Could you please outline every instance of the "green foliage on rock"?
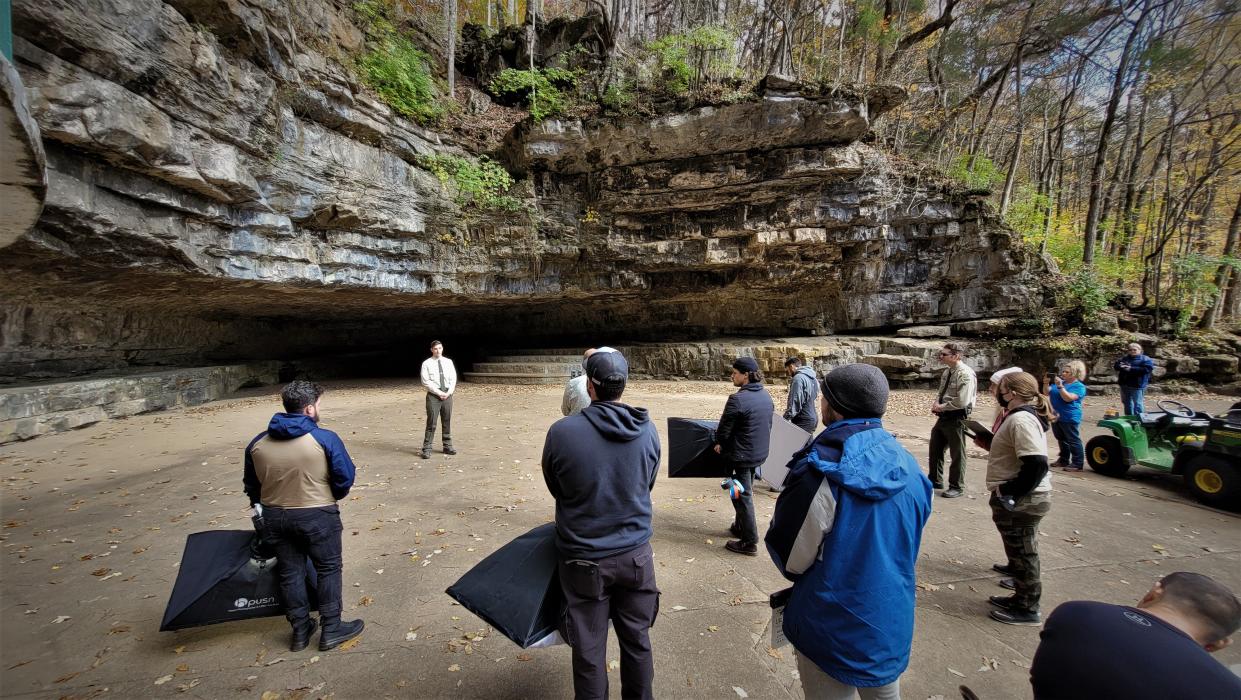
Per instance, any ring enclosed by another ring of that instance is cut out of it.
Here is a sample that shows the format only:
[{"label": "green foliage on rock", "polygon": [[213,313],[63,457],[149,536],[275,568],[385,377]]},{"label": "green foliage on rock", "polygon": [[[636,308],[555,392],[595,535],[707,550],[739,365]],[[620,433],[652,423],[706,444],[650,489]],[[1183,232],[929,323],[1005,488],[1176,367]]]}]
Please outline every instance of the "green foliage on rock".
[{"label": "green foliage on rock", "polygon": [[992,161],[985,156],[976,154],[972,157],[967,154],[962,154],[954,160],[948,171],[948,175],[970,189],[984,189],[988,190],[1002,180],[1002,175]]},{"label": "green foliage on rock", "polygon": [[667,35],[647,45],[647,50],[655,57],[657,69],[664,86],[669,92],[679,95],[688,91],[692,82],[706,78],[717,78],[731,75],[735,70],[732,53],[735,37],[724,28],[715,26],[702,26],[683,33]]},{"label": "green foliage on rock", "polygon": [[519,98],[536,121],[563,115],[570,106],[570,101],[564,91],[571,91],[575,89],[577,76],[573,71],[557,68],[549,68],[530,70],[522,70],[506,68],[491,81],[489,87],[493,94],[501,97],[512,96]]},{"label": "green foliage on rock", "polygon": [[357,59],[356,67],[360,78],[384,102],[398,113],[425,125],[433,124],[443,116],[444,110],[438,102],[437,89],[431,71],[429,57],[398,29],[391,19],[390,6],[381,0],[366,0],[353,6],[362,19],[368,35],[368,47],[365,53]]},{"label": "green foliage on rock", "polygon": [[502,166],[484,156],[476,161],[457,155],[437,154],[418,157],[418,164],[432,172],[443,186],[454,191],[456,203],[461,206],[474,206],[484,209],[495,209],[516,212],[524,207],[521,200],[509,194],[515,182]]}]

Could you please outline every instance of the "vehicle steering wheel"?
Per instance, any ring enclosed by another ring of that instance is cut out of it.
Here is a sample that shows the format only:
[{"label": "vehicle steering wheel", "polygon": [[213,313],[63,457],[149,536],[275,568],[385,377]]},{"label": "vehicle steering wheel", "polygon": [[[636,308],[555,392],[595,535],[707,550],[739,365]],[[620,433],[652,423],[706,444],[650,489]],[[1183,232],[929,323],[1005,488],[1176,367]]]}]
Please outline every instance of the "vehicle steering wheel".
[{"label": "vehicle steering wheel", "polygon": [[1156,401],[1157,406],[1166,413],[1176,416],[1189,418],[1193,418],[1197,415],[1193,409],[1178,401],[1167,399]]}]

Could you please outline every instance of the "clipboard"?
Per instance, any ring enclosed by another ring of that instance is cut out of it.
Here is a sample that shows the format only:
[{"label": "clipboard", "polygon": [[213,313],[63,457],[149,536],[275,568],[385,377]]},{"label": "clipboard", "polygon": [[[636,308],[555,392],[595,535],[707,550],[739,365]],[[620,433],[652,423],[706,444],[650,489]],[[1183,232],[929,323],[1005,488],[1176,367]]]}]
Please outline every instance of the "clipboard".
[{"label": "clipboard", "polygon": [[992,432],[986,427],[980,423],[974,420],[969,420],[965,422],[965,431],[968,436],[972,438],[981,438],[985,441],[991,440],[994,436]]}]

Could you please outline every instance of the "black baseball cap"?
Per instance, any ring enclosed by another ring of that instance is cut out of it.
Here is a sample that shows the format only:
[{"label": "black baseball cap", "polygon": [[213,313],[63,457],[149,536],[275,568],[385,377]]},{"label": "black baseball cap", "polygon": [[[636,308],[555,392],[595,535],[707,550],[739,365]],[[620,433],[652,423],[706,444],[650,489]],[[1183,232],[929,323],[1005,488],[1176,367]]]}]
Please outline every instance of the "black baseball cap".
[{"label": "black baseball cap", "polygon": [[610,348],[605,349],[601,348],[588,358],[586,364],[586,373],[592,383],[599,385],[623,386],[627,380],[628,372],[627,362],[621,353]]}]

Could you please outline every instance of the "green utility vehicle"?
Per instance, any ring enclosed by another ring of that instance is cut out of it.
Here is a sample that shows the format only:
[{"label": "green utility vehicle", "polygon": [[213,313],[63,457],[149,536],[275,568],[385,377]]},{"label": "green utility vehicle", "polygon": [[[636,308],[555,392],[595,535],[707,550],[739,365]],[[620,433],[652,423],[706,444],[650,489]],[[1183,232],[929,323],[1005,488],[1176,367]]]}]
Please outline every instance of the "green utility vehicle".
[{"label": "green utility vehicle", "polygon": [[1121,477],[1134,465],[1182,475],[1188,488],[1198,500],[1211,506],[1241,512],[1241,409],[1234,408],[1221,418],[1194,410],[1179,401],[1161,400],[1156,403],[1161,411],[1132,416],[1106,417],[1097,424],[1114,434],[1093,437],[1085,446],[1086,459],[1094,471],[1108,476]]}]

